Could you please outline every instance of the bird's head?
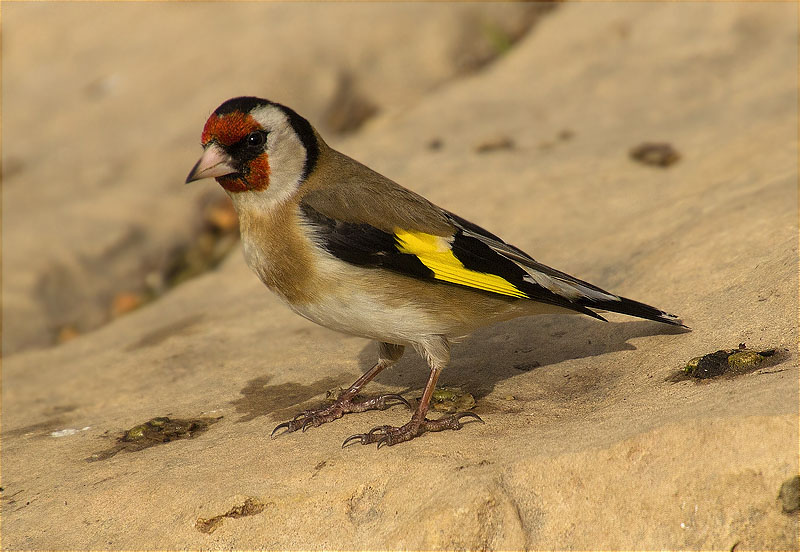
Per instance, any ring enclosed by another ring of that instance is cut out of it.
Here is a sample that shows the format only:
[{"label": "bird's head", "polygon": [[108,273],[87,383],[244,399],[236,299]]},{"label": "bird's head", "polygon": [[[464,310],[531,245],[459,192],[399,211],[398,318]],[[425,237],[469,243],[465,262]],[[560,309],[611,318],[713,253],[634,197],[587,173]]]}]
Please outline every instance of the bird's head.
[{"label": "bird's head", "polygon": [[274,198],[290,196],[314,169],[319,153],[318,137],[309,122],[287,107],[267,100],[253,97],[238,97],[225,102],[216,109],[205,124],[201,139],[204,152],[187,177],[186,183],[212,177],[233,197],[244,194],[264,194]]}]

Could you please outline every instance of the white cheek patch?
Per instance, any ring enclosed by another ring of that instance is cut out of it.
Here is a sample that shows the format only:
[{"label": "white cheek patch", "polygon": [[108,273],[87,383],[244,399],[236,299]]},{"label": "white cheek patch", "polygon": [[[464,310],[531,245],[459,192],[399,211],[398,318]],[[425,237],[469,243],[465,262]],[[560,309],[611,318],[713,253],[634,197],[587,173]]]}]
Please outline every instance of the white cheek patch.
[{"label": "white cheek patch", "polygon": [[270,161],[271,175],[271,187],[290,188],[293,192],[297,187],[305,167],[307,152],[300,139],[284,119],[283,126],[279,127],[267,136],[267,152]]}]

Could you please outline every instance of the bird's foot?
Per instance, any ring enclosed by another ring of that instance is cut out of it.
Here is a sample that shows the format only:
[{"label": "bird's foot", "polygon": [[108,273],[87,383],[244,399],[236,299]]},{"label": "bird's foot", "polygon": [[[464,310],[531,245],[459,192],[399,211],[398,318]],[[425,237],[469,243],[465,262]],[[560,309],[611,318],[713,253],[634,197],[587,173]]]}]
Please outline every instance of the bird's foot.
[{"label": "bird's foot", "polygon": [[400,394],[386,394],[366,400],[355,402],[352,395],[342,397],[329,406],[322,408],[302,411],[291,420],[280,424],[273,429],[271,436],[274,437],[281,429],[285,429],[284,433],[289,433],[299,430],[304,431],[310,427],[316,427],[340,418],[345,414],[350,413],[363,412],[369,410],[383,410],[399,404],[405,404],[410,410],[411,406]]},{"label": "bird's foot", "polygon": [[356,434],[349,437],[342,444],[343,448],[356,441],[364,445],[376,442],[378,448],[384,445],[391,446],[414,438],[426,432],[434,432],[446,430],[458,430],[462,428],[461,419],[466,418],[472,418],[483,423],[482,419],[476,414],[471,412],[460,412],[435,420],[417,420],[413,418],[410,422],[400,427],[384,425],[372,428],[369,432],[362,434]]}]

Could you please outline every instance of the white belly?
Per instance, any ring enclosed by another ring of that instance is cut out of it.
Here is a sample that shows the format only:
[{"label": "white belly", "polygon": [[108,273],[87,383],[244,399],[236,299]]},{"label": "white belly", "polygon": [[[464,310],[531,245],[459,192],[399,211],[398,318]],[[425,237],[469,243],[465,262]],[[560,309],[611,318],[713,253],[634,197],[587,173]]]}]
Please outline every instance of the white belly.
[{"label": "white belly", "polygon": [[410,304],[403,306],[391,306],[386,304],[375,294],[363,289],[349,289],[341,284],[312,303],[298,304],[288,304],[296,313],[318,324],[334,330],[353,335],[401,345],[410,345],[418,342],[426,336],[447,334],[449,329],[432,319],[423,309]]}]

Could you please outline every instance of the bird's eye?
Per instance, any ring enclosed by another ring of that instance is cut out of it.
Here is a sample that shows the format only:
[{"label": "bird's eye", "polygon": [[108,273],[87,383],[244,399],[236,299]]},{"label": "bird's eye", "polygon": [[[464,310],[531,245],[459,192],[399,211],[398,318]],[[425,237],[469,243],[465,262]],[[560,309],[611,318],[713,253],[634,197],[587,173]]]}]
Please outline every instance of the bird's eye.
[{"label": "bird's eye", "polygon": [[247,145],[251,147],[256,147],[263,146],[266,140],[266,135],[262,132],[257,131],[249,134],[246,139],[247,141]]}]

